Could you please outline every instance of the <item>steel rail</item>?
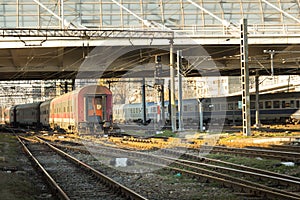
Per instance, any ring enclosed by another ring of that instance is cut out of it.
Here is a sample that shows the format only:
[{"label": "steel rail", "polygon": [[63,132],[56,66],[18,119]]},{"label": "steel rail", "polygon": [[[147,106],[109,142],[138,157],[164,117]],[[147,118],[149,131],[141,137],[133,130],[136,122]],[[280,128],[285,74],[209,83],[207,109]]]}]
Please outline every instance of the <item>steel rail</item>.
[{"label": "steel rail", "polygon": [[248,148],[256,148],[266,150],[264,149],[269,150],[283,151],[290,152],[295,152],[300,153],[300,146],[286,145],[271,145],[268,147],[262,148],[258,147],[254,147],[252,146]]},{"label": "steel rail", "polygon": [[290,180],[300,182],[300,178],[291,176],[285,174],[281,174],[269,171],[251,167],[236,164],[228,162],[210,158],[208,158],[201,156],[195,155],[188,153],[183,154],[180,152],[173,151],[171,150],[165,149],[162,151],[168,151],[173,154],[182,155],[187,158],[194,160],[197,160],[201,162],[212,163],[221,164],[236,168],[236,169],[240,169],[245,170],[251,172],[259,173],[275,177],[282,178],[288,180]]},{"label": "steel rail", "polygon": [[[211,153],[212,152],[219,152],[224,153],[237,154],[252,155],[266,157],[270,157],[285,160],[293,161],[298,162],[300,159],[300,153],[292,152],[287,152],[271,150],[254,149],[244,148],[236,148],[228,147],[214,146],[213,149],[211,146],[207,146],[207,148],[212,148]],[[204,151],[205,147],[204,147],[200,149],[203,149]]]},{"label": "steel rail", "polygon": [[[193,161],[186,160],[168,157],[164,157],[164,156],[161,158],[171,159],[175,161],[177,162],[175,163],[184,163],[189,165],[193,165],[206,167],[227,172],[237,173],[243,175],[254,176],[260,178],[270,179],[271,180],[276,181],[287,184],[288,185],[292,185],[292,186],[297,188],[298,190],[300,187],[300,181],[290,180],[278,177],[274,177],[274,176],[257,173],[247,171],[243,170],[230,168],[226,167],[213,165],[209,164],[201,163]],[[279,190],[276,191],[278,192],[285,193],[285,191]],[[300,199],[300,195],[294,195],[296,196]],[[287,194],[288,195],[290,195],[289,191]],[[274,191],[277,189],[273,189]],[[197,168],[196,168],[194,169],[199,169]]]},{"label": "steel rail", "polygon": [[28,141],[30,141],[25,138],[20,136],[17,136],[18,141],[19,141],[23,148],[23,149],[27,155],[28,155],[30,159],[34,164],[35,167],[40,171],[41,171],[44,176],[49,184],[51,188],[54,192],[60,199],[69,200],[71,199],[68,196],[56,182],[45,169],[40,163],[33,155],[23,142],[21,139],[21,138]]},{"label": "steel rail", "polygon": [[[167,168],[173,171],[182,172],[180,173],[186,174],[193,177],[204,178],[217,182],[224,184],[225,187],[231,187],[234,189],[239,188],[239,190],[245,192],[245,191],[251,194],[256,195],[267,198],[274,199],[281,199],[290,200],[288,199],[295,200],[299,200],[300,196],[298,195],[268,187],[260,184],[256,184],[252,182],[237,178],[231,177],[231,176],[207,170],[204,170],[199,168],[196,169],[200,171],[191,171],[186,169],[182,169],[182,163],[175,163],[179,165],[177,166],[179,167],[173,167],[162,165],[152,162],[147,162],[143,161],[143,163],[146,163],[150,165],[153,165]],[[187,165],[186,166],[187,168],[191,168],[193,166]]]},{"label": "steel rail", "polygon": [[110,186],[110,188],[114,188],[115,190],[119,190],[124,196],[134,200],[146,200],[148,199],[138,194],[132,190],[117,182],[107,176],[102,173],[101,173],[85,163],[82,162],[74,157],[59,149],[55,147],[54,146],[38,137],[34,137],[42,143],[46,144],[46,145],[59,154],[64,157],[68,159],[74,163],[75,164],[83,167],[88,171],[89,171],[98,178],[105,184]]},{"label": "steel rail", "polygon": [[[205,174],[205,178],[213,179],[213,180],[227,184],[230,184],[241,189],[247,189],[251,194],[254,191],[259,191],[259,193],[264,194],[270,197],[278,197],[288,199],[299,199],[300,197],[299,195],[281,190],[272,188],[266,186],[241,179],[233,177],[216,172],[200,168],[182,163],[173,159],[171,162],[179,166],[176,168],[164,165],[160,165],[155,162],[147,163],[157,166],[162,167],[166,167],[172,170],[180,171],[183,166],[187,168],[193,168],[199,171],[194,172],[189,170],[185,170],[182,172],[194,175],[200,176],[199,173],[202,175]],[[153,159],[162,161],[170,162],[171,159],[167,157],[157,156],[147,154],[138,152],[131,152],[130,150],[129,154],[139,155],[144,158]],[[113,156],[112,152],[114,151],[110,148],[106,148],[110,150],[110,156]],[[297,184],[296,181],[291,181],[290,184]],[[118,149],[117,151],[122,151],[128,153],[128,151]],[[279,181],[287,181],[280,178],[279,177]],[[146,161],[140,161],[140,160],[136,162],[143,162],[144,165]],[[274,179],[277,177],[269,177]],[[86,152],[90,153],[90,151],[86,151]],[[82,149],[79,151],[84,151]],[[92,153],[97,153],[96,151]],[[242,171],[239,172],[242,173]]]}]

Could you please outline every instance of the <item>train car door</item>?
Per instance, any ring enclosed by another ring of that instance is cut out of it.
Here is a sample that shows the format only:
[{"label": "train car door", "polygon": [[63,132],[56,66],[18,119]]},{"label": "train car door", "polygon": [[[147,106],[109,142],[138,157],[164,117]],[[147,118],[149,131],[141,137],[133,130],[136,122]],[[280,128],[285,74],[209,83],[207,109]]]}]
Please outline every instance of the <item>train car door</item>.
[{"label": "train car door", "polygon": [[85,121],[89,122],[90,123],[96,123],[103,124],[106,119],[106,96],[102,95],[98,95],[96,96],[86,96],[85,99]]}]

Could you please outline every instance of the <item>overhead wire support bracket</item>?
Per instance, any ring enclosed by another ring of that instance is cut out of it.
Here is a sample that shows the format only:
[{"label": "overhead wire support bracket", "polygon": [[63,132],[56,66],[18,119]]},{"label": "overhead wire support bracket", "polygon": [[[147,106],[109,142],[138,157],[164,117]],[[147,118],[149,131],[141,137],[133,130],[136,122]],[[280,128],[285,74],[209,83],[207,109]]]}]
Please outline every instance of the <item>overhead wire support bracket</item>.
[{"label": "overhead wire support bracket", "polygon": [[269,53],[270,55],[271,75],[273,78],[274,74],[274,55],[276,54],[285,53],[289,54],[294,53],[300,53],[300,51],[284,51],[268,50],[263,50],[263,53]]},{"label": "overhead wire support bracket", "polygon": [[174,31],[148,30],[110,30],[88,29],[64,29],[66,30],[58,29],[49,29],[19,28],[0,28],[0,36],[3,37],[49,37],[47,38],[54,37],[65,37],[80,38],[78,39],[89,37],[90,39],[109,38],[120,38],[127,39],[125,38],[138,39],[167,39],[169,40],[174,38]]}]

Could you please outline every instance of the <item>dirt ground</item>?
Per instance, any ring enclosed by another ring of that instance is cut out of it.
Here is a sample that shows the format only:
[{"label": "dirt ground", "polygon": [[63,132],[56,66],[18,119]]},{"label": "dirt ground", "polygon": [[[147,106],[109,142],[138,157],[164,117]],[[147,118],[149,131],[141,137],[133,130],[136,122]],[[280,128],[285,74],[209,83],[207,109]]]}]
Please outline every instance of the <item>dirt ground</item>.
[{"label": "dirt ground", "polygon": [[9,133],[0,133],[0,200],[18,200],[49,199],[53,199],[52,195],[48,192],[48,188],[41,180],[38,174],[32,169],[30,161],[27,158],[22,151],[21,147],[17,140],[14,136]]}]

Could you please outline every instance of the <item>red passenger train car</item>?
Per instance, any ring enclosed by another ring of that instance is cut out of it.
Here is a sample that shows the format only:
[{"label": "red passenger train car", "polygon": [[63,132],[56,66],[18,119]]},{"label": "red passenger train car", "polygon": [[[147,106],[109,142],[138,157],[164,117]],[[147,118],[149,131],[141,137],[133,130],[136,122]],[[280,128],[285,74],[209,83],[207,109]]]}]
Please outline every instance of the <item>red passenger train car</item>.
[{"label": "red passenger train car", "polygon": [[68,132],[79,133],[84,133],[97,134],[112,128],[112,93],[106,86],[89,85],[44,102],[40,102],[18,105],[16,105],[6,109],[4,113],[5,123],[12,126],[22,126],[45,127],[54,129],[63,129]]},{"label": "red passenger train car", "polygon": [[[49,126],[54,129],[60,128],[74,132],[80,133],[83,132],[87,132],[91,133],[95,131],[107,129],[109,127],[111,127],[112,119],[112,93],[107,87],[95,85],[89,85],[65,94],[59,97],[55,98],[50,102],[49,119]],[[44,114],[48,114],[45,110]]]},{"label": "red passenger train car", "polygon": [[13,106],[6,108],[4,111],[4,120],[5,124],[10,125],[14,125],[14,124],[16,120],[15,110],[15,106]]}]

